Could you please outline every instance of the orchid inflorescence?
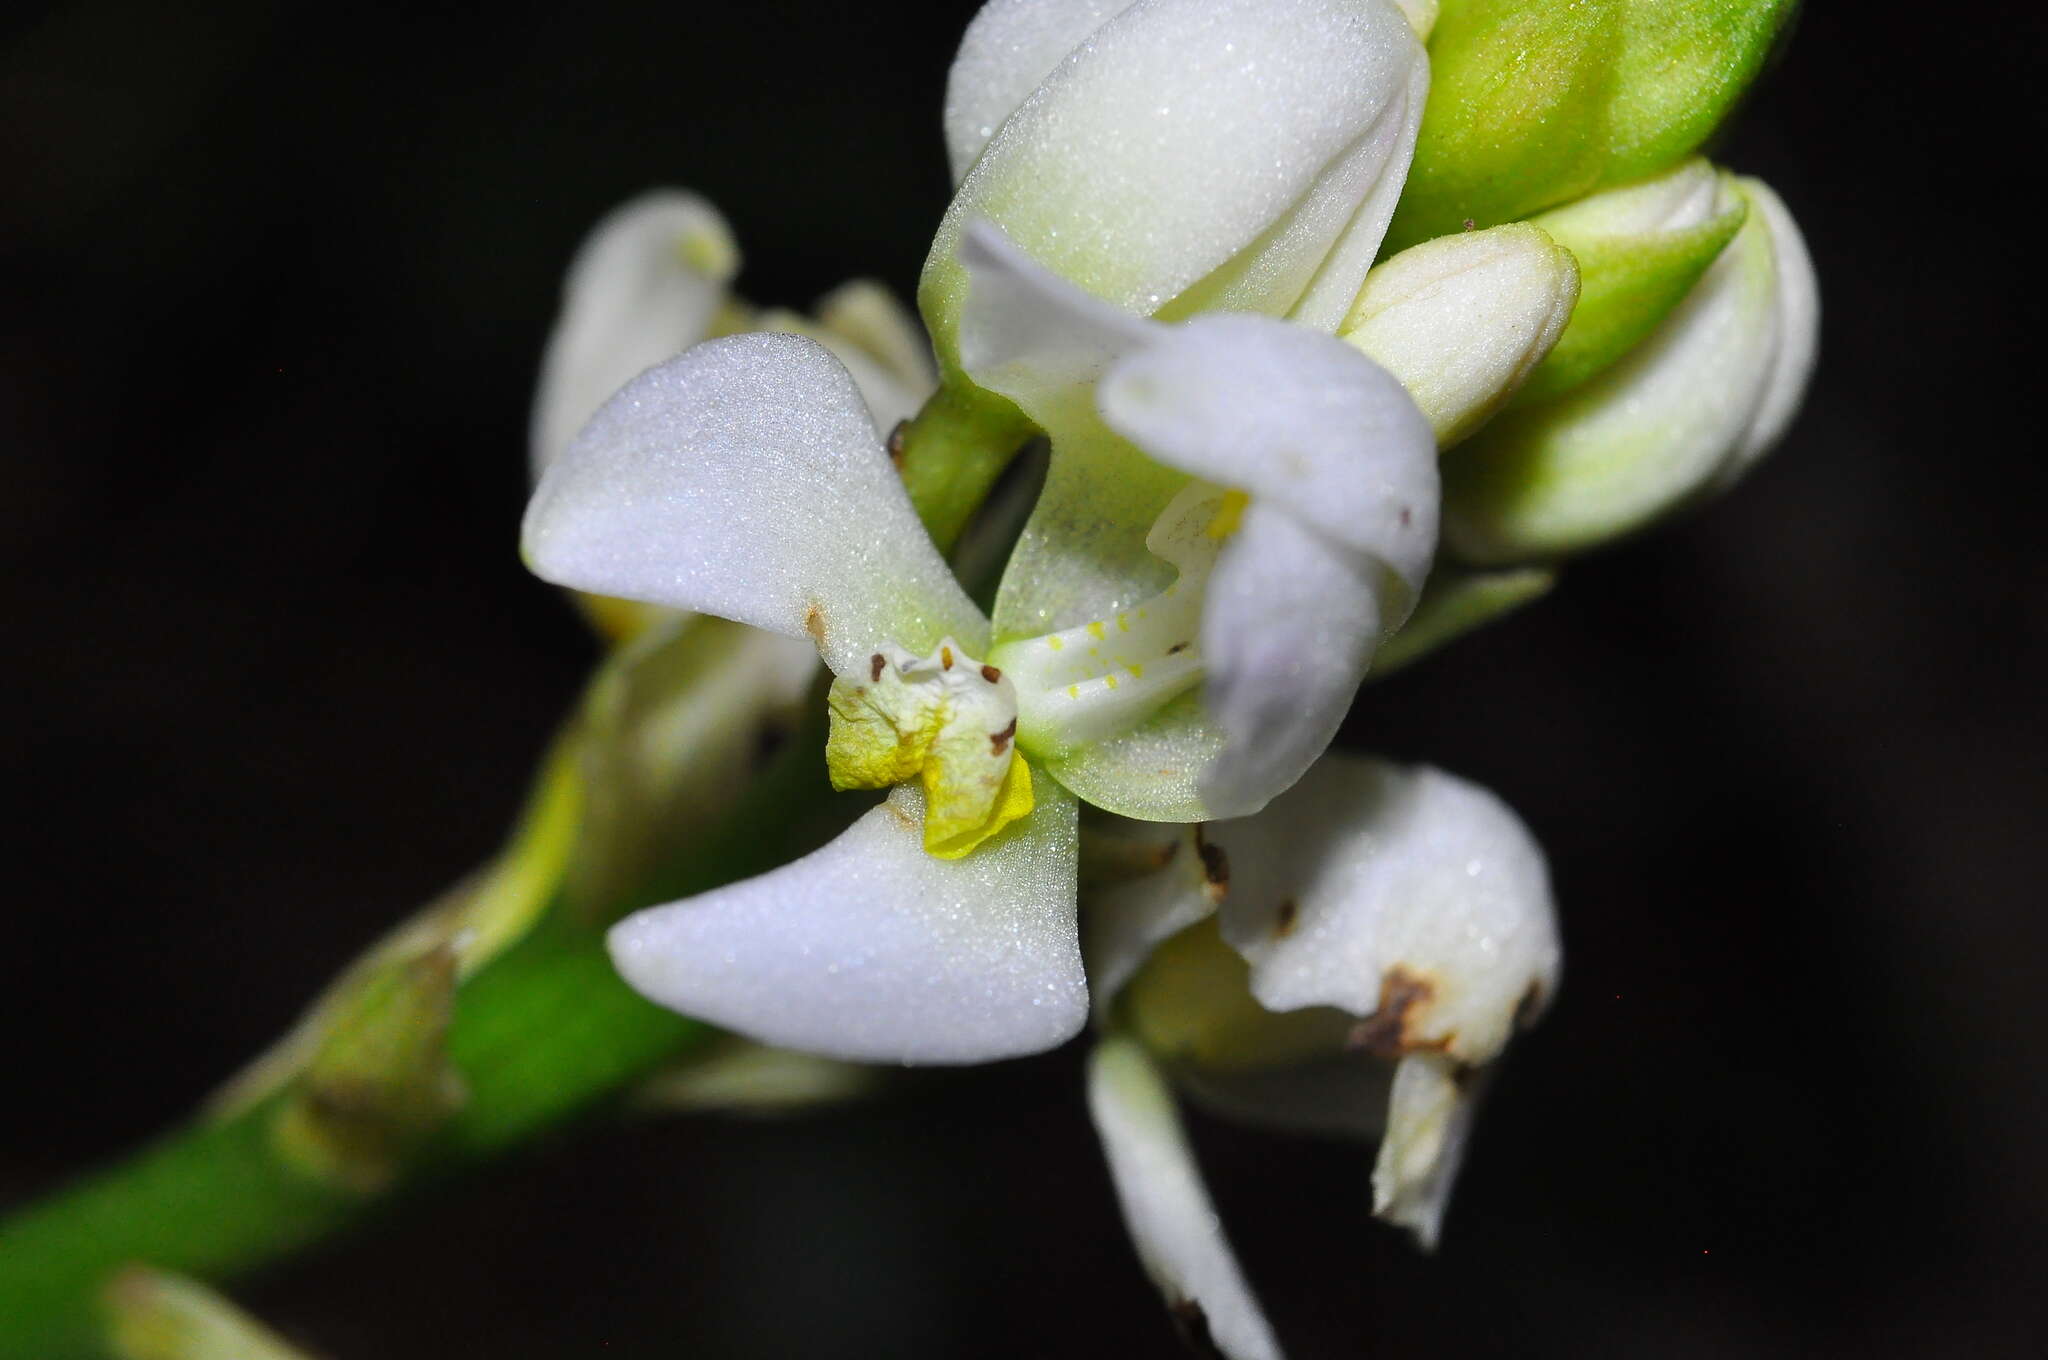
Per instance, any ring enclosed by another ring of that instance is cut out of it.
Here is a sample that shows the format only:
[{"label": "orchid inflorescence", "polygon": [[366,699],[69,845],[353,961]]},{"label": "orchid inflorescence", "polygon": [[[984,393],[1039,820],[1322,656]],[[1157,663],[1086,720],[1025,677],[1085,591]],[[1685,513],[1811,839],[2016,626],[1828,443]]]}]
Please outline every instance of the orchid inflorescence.
[{"label": "orchid inflorescence", "polygon": [[[1088,1099],[1138,1252],[1163,1291],[1233,1357],[1278,1349],[1218,1230],[1177,1118],[1176,1092],[1233,1118],[1381,1138],[1372,1184],[1377,1213],[1435,1242],[1483,1074],[1556,992],[1561,955],[1546,866],[1527,828],[1496,798],[1458,777],[1329,750],[1361,684],[1546,589],[1561,558],[1633,533],[1733,482],[1785,432],[1812,364],[1818,310],[1810,261],[1777,195],[1697,158],[1790,17],[1784,2],[1612,0],[990,0],[966,31],[946,95],[945,140],[957,184],[918,289],[924,331],[875,285],[848,285],[810,317],[752,308],[729,293],[739,255],[717,211],[690,194],[650,194],[601,222],[575,265],[540,385],[523,551],[535,573],[578,592],[614,637],[684,614],[715,615],[791,641],[734,652],[766,703],[802,688],[813,652],[828,671],[826,764],[834,787],[888,792],[830,844],[767,873],[627,916],[609,936],[621,976],[653,1001],[770,1045],[867,1063],[975,1063],[1047,1050],[1095,1026]],[[1048,444],[1042,479],[984,611],[905,488],[921,449],[1004,441],[1003,458],[1032,435]]]}]

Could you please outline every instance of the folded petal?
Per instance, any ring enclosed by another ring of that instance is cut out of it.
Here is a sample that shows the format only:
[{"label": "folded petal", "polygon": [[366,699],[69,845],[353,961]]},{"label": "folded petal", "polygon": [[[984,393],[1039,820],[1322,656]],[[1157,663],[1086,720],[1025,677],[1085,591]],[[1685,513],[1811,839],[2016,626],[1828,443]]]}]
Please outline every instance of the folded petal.
[{"label": "folded petal", "polygon": [[853,1060],[941,1063],[977,1062],[1042,1051],[1071,1038],[1087,1018],[1087,993],[1076,936],[1076,803],[1048,781],[1032,814],[965,858],[944,861],[926,853],[922,844],[923,797],[906,784],[823,849],[767,874],[629,917],[610,932],[612,958],[626,982],[660,1004],[772,1044]]},{"label": "folded petal", "polygon": [[1778,443],[1800,405],[1816,359],[1819,322],[1818,284],[1814,266],[1799,229],[1780,197],[1760,180],[1745,177],[1735,180],[1736,187],[1763,221],[1773,250],[1777,291],[1777,343],[1757,412],[1717,485],[1731,482]]},{"label": "folded petal", "polygon": [[1231,1252],[1198,1171],[1168,1087],[1142,1048],[1132,1040],[1111,1034],[1091,1056],[1088,1081],[1089,1108],[1103,1146],[1128,1229],[1144,1269],[1164,1295],[1176,1321],[1200,1350],[1203,1342],[1233,1360],[1279,1360],[1279,1347]]},{"label": "folded petal", "polygon": [[1428,767],[1405,769],[1376,761],[1331,754],[1260,816],[1204,829],[1231,859],[1233,887],[1219,914],[1224,936],[1251,964],[1251,991],[1273,1011],[1331,1005],[1366,1019],[1355,1036],[1358,1047],[1390,1057],[1428,1051],[1462,1064],[1483,1063],[1499,1053],[1517,1024],[1530,1018],[1556,990],[1562,956],[1543,855],[1518,818],[1489,792]]},{"label": "folded petal", "polygon": [[580,247],[566,279],[561,311],[544,353],[531,423],[530,460],[536,478],[559,454],[605,399],[634,376],[705,338],[739,264],[739,254],[725,220],[707,200],[685,191],[660,190],[637,197],[611,212],[594,227]]},{"label": "folded petal", "polygon": [[[1378,640],[1406,615],[1407,593],[1389,588],[1378,562],[1338,547],[1285,511],[1254,500],[1225,549],[1209,582],[1202,627],[1202,650],[1207,669],[1203,707],[1224,738],[1223,748],[1198,776],[1198,793],[1211,818],[1243,817],[1256,812],[1298,780],[1332,740],[1371,662]],[[1381,604],[1391,596],[1400,614],[1390,618]]]},{"label": "folded petal", "polygon": [[1155,332],[1152,343],[1120,360],[1098,386],[1097,401],[1105,423],[1159,461],[1285,509],[1341,545],[1375,556],[1412,592],[1419,590],[1435,546],[1438,494],[1434,434],[1399,381],[1349,345],[1298,326],[1252,316],[1213,316]]},{"label": "folded petal", "polygon": [[710,341],[634,380],[602,408],[543,479],[526,514],[523,549],[534,572],[551,581],[587,591],[711,613],[793,636],[810,635],[836,673],[862,666],[881,642],[923,653],[949,633],[973,651],[986,646],[987,622],[960,587],[917,519],[858,392],[843,366],[815,342],[783,334],[746,334]]}]

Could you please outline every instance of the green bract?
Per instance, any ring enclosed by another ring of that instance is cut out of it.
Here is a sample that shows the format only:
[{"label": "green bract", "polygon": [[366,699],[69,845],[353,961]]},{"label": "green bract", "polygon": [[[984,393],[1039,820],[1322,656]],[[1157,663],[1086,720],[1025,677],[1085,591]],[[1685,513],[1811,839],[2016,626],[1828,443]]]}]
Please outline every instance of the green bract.
[{"label": "green bract", "polygon": [[1445,0],[1429,44],[1432,84],[1410,174],[1386,241],[1392,250],[1458,230],[1468,222],[1483,227],[1519,218],[1593,191],[1652,173],[1698,149],[1722,123],[1756,75],[1795,10],[1794,0]]}]

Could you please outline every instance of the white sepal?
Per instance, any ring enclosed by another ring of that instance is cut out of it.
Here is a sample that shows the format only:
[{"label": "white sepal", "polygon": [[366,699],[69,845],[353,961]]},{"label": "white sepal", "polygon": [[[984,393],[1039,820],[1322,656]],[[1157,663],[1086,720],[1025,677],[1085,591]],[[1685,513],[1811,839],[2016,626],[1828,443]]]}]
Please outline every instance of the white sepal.
[{"label": "white sepal", "polygon": [[530,463],[536,479],[605,400],[631,378],[705,338],[741,260],[729,228],[714,206],[696,194],[662,189],[637,197],[609,213],[588,233],[567,273],[562,306],[543,356],[530,429]]},{"label": "white sepal", "polygon": [[929,539],[884,451],[863,400],[842,365],[818,344],[789,334],[745,334],[708,342],[640,376],[608,402],[546,474],[526,513],[523,546],[530,567],[545,579],[577,589],[715,614],[793,636],[810,636],[835,673],[849,673],[886,641],[921,653],[950,633],[971,650],[986,646],[987,625]]},{"label": "white sepal", "polygon": [[1065,1041],[1086,1023],[1087,999],[1075,923],[1076,803],[1046,780],[1033,813],[970,855],[946,861],[926,853],[922,845],[923,797],[915,785],[901,785],[828,846],[770,873],[626,918],[609,935],[613,961],[628,984],[662,1005],[768,1043],[845,1059],[913,1063],[972,1063],[1042,1051]]},{"label": "white sepal", "polygon": [[1280,1349],[1229,1247],[1186,1138],[1169,1088],[1141,1045],[1114,1032],[1104,1038],[1090,1058],[1088,1077],[1089,1110],[1100,1136],[1127,1227],[1143,1267],[1185,1326],[1199,1326],[1222,1354],[1234,1360],[1279,1360]]}]

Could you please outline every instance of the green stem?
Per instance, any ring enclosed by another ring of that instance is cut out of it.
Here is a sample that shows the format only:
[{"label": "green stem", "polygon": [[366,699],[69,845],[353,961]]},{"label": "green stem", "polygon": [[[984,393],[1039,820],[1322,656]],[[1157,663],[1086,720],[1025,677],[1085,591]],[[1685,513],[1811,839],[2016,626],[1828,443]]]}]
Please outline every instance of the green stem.
[{"label": "green stem", "polygon": [[948,553],[1001,474],[1037,430],[1010,401],[955,377],[939,390],[891,442],[913,504],[942,552]]},{"label": "green stem", "polygon": [[[100,1291],[121,1266],[138,1262],[209,1280],[236,1275],[329,1234],[388,1202],[393,1191],[463,1169],[579,1112],[717,1031],[649,1004],[619,982],[604,951],[603,934],[583,913],[551,908],[532,929],[460,986],[447,1051],[467,1086],[465,1104],[413,1159],[400,1183],[374,1194],[351,1190],[313,1175],[279,1155],[272,1122],[293,1093],[289,1086],[226,1118],[195,1122],[118,1167],[84,1181],[0,1226],[0,1358],[34,1360],[101,1353]],[[775,764],[751,785],[702,852],[666,876],[665,889],[695,892],[771,866],[809,848],[825,818],[854,811],[830,798],[819,754],[822,733],[814,729],[799,733]]]}]

